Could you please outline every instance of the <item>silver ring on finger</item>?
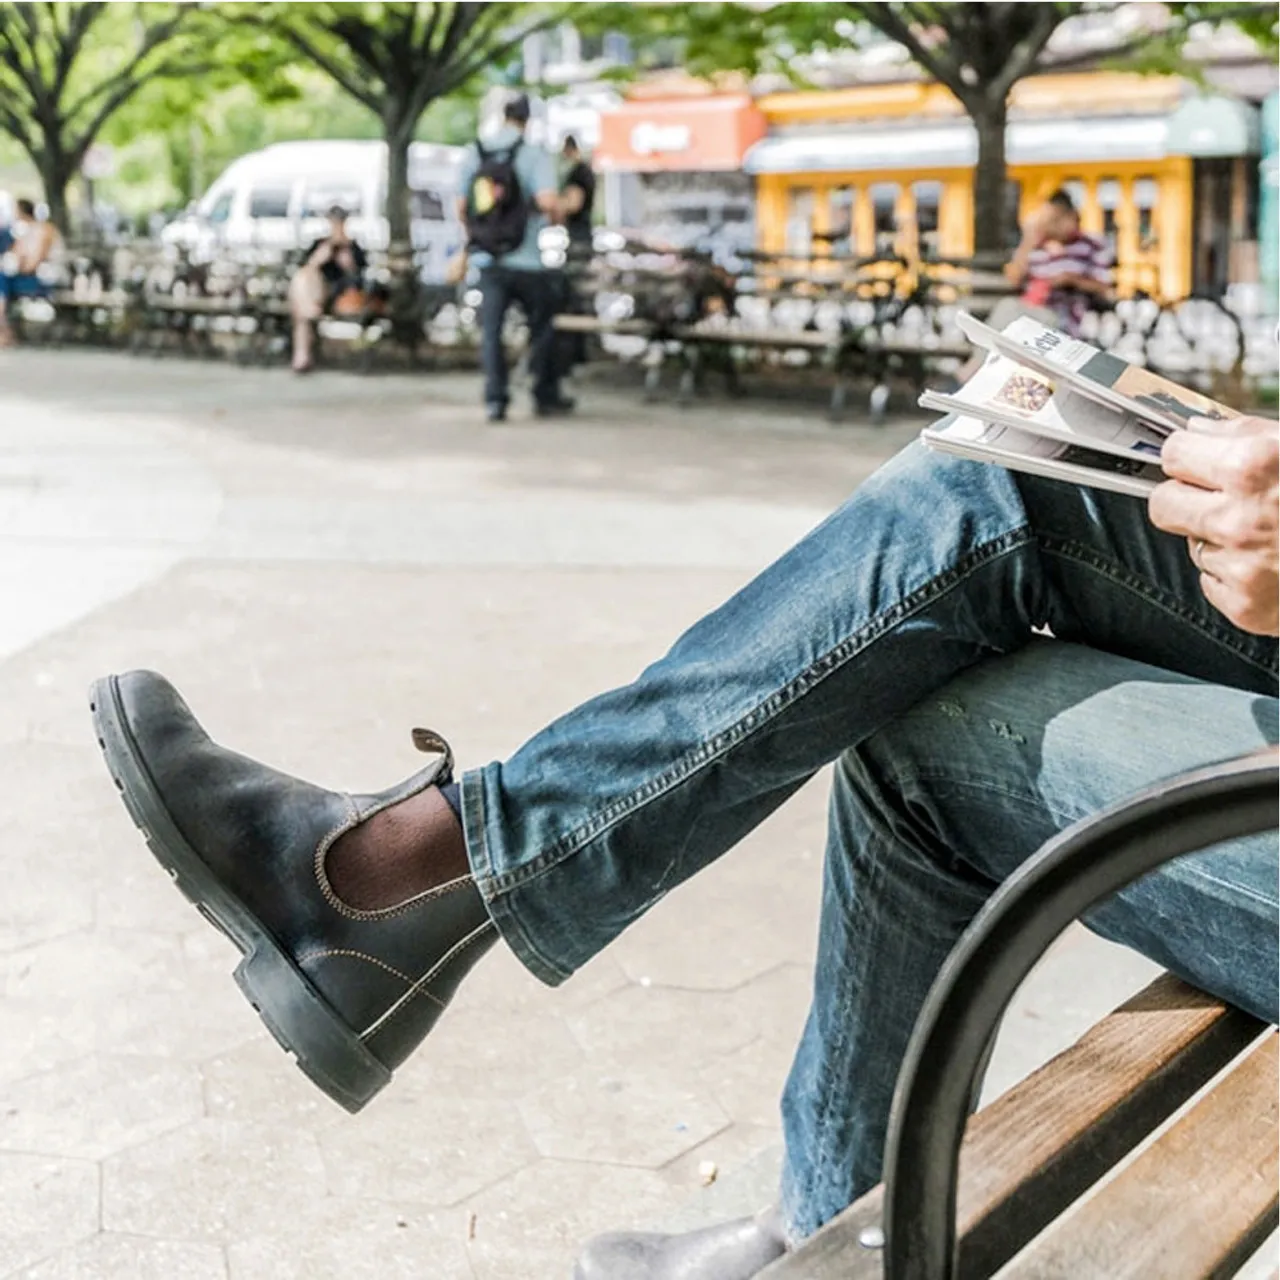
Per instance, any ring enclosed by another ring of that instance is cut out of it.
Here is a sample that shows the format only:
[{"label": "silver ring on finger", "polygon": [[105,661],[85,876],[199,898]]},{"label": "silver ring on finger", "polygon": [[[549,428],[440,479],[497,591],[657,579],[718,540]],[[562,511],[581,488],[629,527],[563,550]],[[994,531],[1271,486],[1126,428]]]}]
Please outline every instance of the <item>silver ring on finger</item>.
[{"label": "silver ring on finger", "polygon": [[1202,538],[1197,538],[1192,542],[1191,551],[1191,559],[1196,568],[1201,572],[1205,572],[1202,562],[1202,555],[1206,544],[1206,540]]}]

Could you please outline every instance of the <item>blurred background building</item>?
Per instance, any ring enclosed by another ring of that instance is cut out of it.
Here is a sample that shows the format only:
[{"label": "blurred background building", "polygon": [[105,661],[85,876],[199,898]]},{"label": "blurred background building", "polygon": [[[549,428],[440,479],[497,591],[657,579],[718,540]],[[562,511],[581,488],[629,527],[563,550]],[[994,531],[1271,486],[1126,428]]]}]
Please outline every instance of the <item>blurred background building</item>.
[{"label": "blurred background building", "polygon": [[[856,255],[895,252],[909,258],[963,257],[971,253],[975,129],[949,91],[925,78],[900,47],[887,41],[804,67],[817,90],[776,90],[767,82],[714,87],[671,68],[632,82],[617,104],[606,102],[611,89],[589,82],[628,57],[627,41],[619,39],[610,56],[572,59],[573,41],[557,38],[554,64],[537,51],[532,65],[575,87],[545,100],[550,138],[572,131],[587,143],[604,182],[603,218],[681,246],[704,244],[728,255],[746,246],[807,256],[819,245]],[[1013,87],[1008,138],[1010,228],[1051,190],[1064,186],[1077,199],[1085,229],[1109,239],[1120,261],[1119,290],[1179,298],[1193,292],[1220,295],[1233,285],[1259,285],[1265,262],[1274,280],[1276,216],[1264,213],[1275,191],[1275,127],[1276,66],[1241,35],[1225,28],[1185,49],[1202,80],[1092,68],[1031,76]],[[1060,29],[1053,52],[1074,59],[1108,47],[1160,6],[1133,5],[1111,14],[1087,14]]]}]

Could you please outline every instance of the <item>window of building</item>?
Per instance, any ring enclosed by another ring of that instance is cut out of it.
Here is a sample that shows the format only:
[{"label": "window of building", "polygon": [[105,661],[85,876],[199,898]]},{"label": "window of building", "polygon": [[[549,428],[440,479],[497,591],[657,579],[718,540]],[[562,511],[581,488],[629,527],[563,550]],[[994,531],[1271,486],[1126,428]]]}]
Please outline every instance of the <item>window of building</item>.
[{"label": "window of building", "polygon": [[1122,198],[1122,187],[1120,181],[1113,177],[1106,177],[1099,180],[1097,186],[1097,202],[1102,214],[1102,234],[1114,254],[1117,250],[1118,230],[1118,212]]},{"label": "window of building", "polygon": [[1244,174],[1244,222],[1242,238],[1247,241],[1255,241],[1259,240],[1261,183],[1261,167],[1255,157],[1246,157],[1243,164]]},{"label": "window of building", "polygon": [[682,225],[703,226],[709,225],[711,218],[711,211],[709,205],[686,205],[674,207],[670,212],[675,222]]},{"label": "window of building", "polygon": [[896,251],[897,219],[896,210],[901,189],[897,183],[878,183],[871,186],[869,193],[872,201],[875,239],[874,250],[877,254],[890,255]]},{"label": "window of building", "polygon": [[788,194],[788,205],[785,232],[785,252],[799,256],[810,256],[812,249],[813,222],[815,201],[813,189],[808,187],[791,188]]},{"label": "window of building", "polygon": [[912,190],[915,202],[917,253],[924,260],[936,259],[939,251],[938,239],[940,206],[942,195],[942,183],[935,181],[921,181],[913,184]]},{"label": "window of building", "polygon": [[846,185],[834,188],[829,192],[828,215],[828,233],[831,252],[836,255],[849,255],[855,251],[856,232],[853,224],[857,193],[856,187]]},{"label": "window of building", "polygon": [[1159,187],[1157,180],[1149,176],[1142,176],[1134,180],[1133,199],[1137,214],[1137,237],[1140,251],[1147,252],[1154,248],[1157,243],[1154,214],[1158,203]]},{"label": "window of building", "polygon": [[629,65],[632,60],[632,52],[630,40],[625,34],[617,32],[608,32],[603,37],[603,52],[605,57],[620,65]]},{"label": "window of building", "polygon": [[249,207],[249,217],[254,218],[284,218],[289,216],[291,189],[287,187],[267,187],[254,189],[250,194]]}]

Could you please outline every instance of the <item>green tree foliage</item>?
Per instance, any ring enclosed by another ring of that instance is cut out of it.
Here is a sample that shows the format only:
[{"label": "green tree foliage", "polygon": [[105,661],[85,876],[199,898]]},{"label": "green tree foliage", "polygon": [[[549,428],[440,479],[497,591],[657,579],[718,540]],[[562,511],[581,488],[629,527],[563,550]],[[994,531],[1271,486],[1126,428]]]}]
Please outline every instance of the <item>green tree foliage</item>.
[{"label": "green tree foliage", "polygon": [[1273,3],[1236,4],[1210,3],[1173,3],[1168,6],[1176,20],[1178,29],[1187,29],[1201,23],[1216,26],[1230,21],[1253,41],[1259,50],[1274,57],[1280,53],[1280,7]]},{"label": "green tree foliage", "polygon": [[198,75],[209,66],[210,47],[195,36],[203,16],[197,6],[180,4],[112,4],[100,3],[0,3],[0,128],[23,148],[40,176],[53,221],[67,230],[67,187],[107,122],[146,85],[162,78]]},{"label": "green tree foliage", "polygon": [[271,34],[280,45],[319,70],[378,118],[388,149],[387,213],[391,243],[404,246],[409,238],[408,151],[423,114],[432,103],[460,90],[513,55],[527,35],[563,17],[564,7],[515,3],[383,3],[297,3],[223,7],[230,21],[252,25]]}]

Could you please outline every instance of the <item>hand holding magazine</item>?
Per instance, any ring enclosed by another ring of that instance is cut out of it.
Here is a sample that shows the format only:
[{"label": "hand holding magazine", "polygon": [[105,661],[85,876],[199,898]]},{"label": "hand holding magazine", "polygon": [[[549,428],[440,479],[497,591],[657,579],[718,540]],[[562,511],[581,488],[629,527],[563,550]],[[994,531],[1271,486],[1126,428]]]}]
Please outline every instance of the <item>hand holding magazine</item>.
[{"label": "hand holding magazine", "polygon": [[924,392],[919,404],[948,414],[922,434],[926,444],[939,450],[1045,476],[1143,497],[1165,478],[1159,464],[1161,445],[1171,432],[1184,427],[1194,416],[1224,419],[1239,416],[1236,411],[1024,316],[999,333],[964,313],[958,321],[967,338],[991,353],[977,374],[955,393]]}]

